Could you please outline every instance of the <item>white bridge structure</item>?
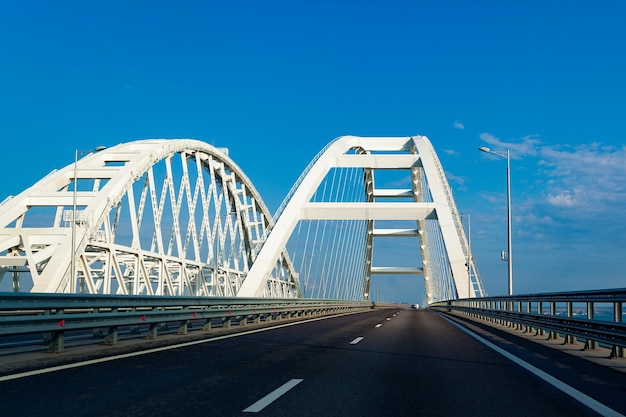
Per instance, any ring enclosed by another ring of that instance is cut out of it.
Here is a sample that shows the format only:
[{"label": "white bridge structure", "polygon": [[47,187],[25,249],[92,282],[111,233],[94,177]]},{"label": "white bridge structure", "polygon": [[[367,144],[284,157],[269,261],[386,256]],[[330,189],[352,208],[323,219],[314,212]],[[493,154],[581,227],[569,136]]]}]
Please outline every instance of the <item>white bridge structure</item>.
[{"label": "white bridge structure", "polygon": [[485,296],[464,227],[443,169],[431,142],[425,137],[370,137],[342,136],[328,144],[308,165],[273,217],[252,182],[228,155],[228,150],[190,139],[139,140],[93,151],[63,168],[52,172],[18,195],[9,197],[0,204],[0,291],[170,296],[371,299],[371,280],[403,274],[424,283],[425,302]]}]

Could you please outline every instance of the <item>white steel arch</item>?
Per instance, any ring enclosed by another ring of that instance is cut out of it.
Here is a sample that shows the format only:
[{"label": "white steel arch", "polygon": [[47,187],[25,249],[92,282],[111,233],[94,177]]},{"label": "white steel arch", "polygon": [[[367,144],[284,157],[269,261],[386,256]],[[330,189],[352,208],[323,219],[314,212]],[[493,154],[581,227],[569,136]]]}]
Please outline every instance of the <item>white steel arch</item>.
[{"label": "white steel arch", "polygon": [[[259,254],[238,294],[242,296],[263,296],[268,290],[268,284],[279,263],[279,256],[299,222],[305,220],[362,220],[366,222],[366,233],[362,238],[365,242],[365,263],[362,298],[369,299],[371,276],[375,274],[401,274],[424,275],[427,303],[444,299],[483,296],[483,288],[471,256],[461,221],[441,164],[429,140],[425,136],[405,137],[369,137],[343,136],[332,142],[319,153],[302,175],[275,216],[275,225],[268,230],[269,234],[257,248]],[[359,202],[313,201],[312,197],[332,168],[362,168],[365,199]],[[421,267],[377,266],[373,264],[373,239],[383,236],[397,238],[411,236],[419,238],[419,247],[415,251],[421,255]],[[374,186],[374,171],[399,170],[409,173],[406,189],[379,189]],[[414,227],[401,229],[375,228],[375,222],[382,220],[415,220]],[[434,244],[435,240],[442,241],[439,245]]]},{"label": "white steel arch", "polygon": [[[125,143],[91,154],[60,170],[54,171],[17,196],[8,198],[0,205],[0,285],[7,287],[7,277],[11,277],[10,288],[14,291],[113,294],[226,296],[236,296],[257,254],[254,250],[273,223],[270,213],[252,183],[227,154],[227,150],[216,148],[201,141],[186,139],[152,139]],[[267,296],[288,298],[300,296],[297,277],[286,251],[281,252],[276,273],[267,282]]]}]

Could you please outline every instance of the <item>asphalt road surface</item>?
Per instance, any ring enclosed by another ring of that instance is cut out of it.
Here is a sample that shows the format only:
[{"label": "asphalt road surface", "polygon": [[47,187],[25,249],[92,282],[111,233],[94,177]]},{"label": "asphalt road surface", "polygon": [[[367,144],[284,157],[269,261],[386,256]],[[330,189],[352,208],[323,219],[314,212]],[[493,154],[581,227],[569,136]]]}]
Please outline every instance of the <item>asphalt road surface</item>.
[{"label": "asphalt road surface", "polygon": [[[486,337],[490,342],[557,376],[557,385],[565,383],[566,393],[443,318],[427,310],[376,310],[297,323],[278,323],[276,328],[253,328],[235,336],[208,338],[189,345],[64,368],[22,376],[18,371],[0,377],[0,417],[149,416],[378,416],[582,416],[619,415],[626,412],[626,376],[580,359],[499,333]],[[588,404],[600,406],[593,411]]]}]

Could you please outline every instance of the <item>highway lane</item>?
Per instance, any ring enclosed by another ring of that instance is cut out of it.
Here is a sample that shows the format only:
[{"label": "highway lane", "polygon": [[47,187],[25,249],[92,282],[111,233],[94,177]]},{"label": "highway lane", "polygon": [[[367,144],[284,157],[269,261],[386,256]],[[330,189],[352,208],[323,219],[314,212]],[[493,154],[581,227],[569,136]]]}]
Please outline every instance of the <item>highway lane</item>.
[{"label": "highway lane", "polygon": [[593,416],[599,415],[478,341],[439,316],[425,310],[376,310],[260,331],[189,346],[0,382],[0,416],[244,416],[249,415],[272,416],[499,416],[560,415]]}]

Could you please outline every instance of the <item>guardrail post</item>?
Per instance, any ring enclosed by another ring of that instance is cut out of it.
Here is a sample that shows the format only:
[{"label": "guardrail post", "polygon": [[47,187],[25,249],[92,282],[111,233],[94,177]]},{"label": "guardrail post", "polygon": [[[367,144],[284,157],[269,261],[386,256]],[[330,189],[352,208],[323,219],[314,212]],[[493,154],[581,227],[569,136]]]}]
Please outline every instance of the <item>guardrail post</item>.
[{"label": "guardrail post", "polygon": [[[542,301],[538,301],[537,306],[537,313],[539,316],[543,315],[543,303]],[[540,336],[544,335],[544,329],[542,328],[536,327],[535,336],[539,335]]]},{"label": "guardrail post", "polygon": [[103,343],[107,345],[113,345],[117,344],[118,340],[118,331],[117,326],[110,326],[108,330],[107,335],[104,340]]},{"label": "guardrail post", "polygon": [[177,334],[180,335],[186,335],[188,332],[189,325],[189,321],[188,320],[184,320],[180,322],[182,323],[181,324],[177,331]]},{"label": "guardrail post", "polygon": [[[43,333],[43,343],[47,343],[49,344],[52,339],[52,335],[51,332],[47,332]],[[43,315],[47,315],[46,316],[51,314],[50,309],[45,309],[43,313]]]},{"label": "guardrail post", "polygon": [[[620,301],[616,301],[614,304],[614,321],[621,324],[623,320],[623,303]],[[613,358],[624,358],[624,348],[625,347],[621,346],[613,345],[610,357]]]},{"label": "guardrail post", "polygon": [[[50,338],[48,346],[48,352],[52,353],[56,353],[64,351],[64,330],[59,330],[55,331],[49,333],[49,338]],[[61,309],[55,310],[55,314],[63,314],[65,310]],[[59,326],[62,328],[65,324],[63,319],[58,321]],[[47,314],[50,314],[50,310],[46,310]]]},{"label": "guardrail post", "polygon": [[[567,301],[569,302],[566,302],[566,314],[568,318],[571,318],[573,314],[573,304],[571,301]],[[576,339],[573,335],[567,334],[564,337],[563,345],[564,344],[570,344],[575,343]]]},{"label": "guardrail post", "polygon": [[210,331],[212,329],[212,325],[210,317],[208,320],[207,318],[202,328],[203,331]]},{"label": "guardrail post", "polygon": [[[598,345],[596,340],[588,339],[586,339],[584,345],[583,350],[592,350],[597,349]],[[592,302],[587,302],[587,319],[590,320],[594,320],[595,318],[594,303]]]},{"label": "guardrail post", "polygon": [[55,331],[51,333],[51,337],[50,342],[48,346],[48,352],[53,353],[58,353],[64,351],[64,331]]},{"label": "guardrail post", "polygon": [[157,337],[157,331],[158,327],[157,324],[153,323],[152,322],[149,326],[148,333],[147,331],[146,338],[149,339],[156,339]]},{"label": "guardrail post", "polygon": [[[532,303],[531,301],[527,301],[526,304],[526,313],[532,313]],[[532,333],[533,328],[532,325],[525,325],[524,328],[524,333]]]},{"label": "guardrail post", "polygon": [[[554,302],[550,302],[550,314],[553,318],[556,314],[556,302],[552,301]],[[558,339],[558,333],[554,331],[550,330],[547,339],[550,340],[554,340]]]}]

